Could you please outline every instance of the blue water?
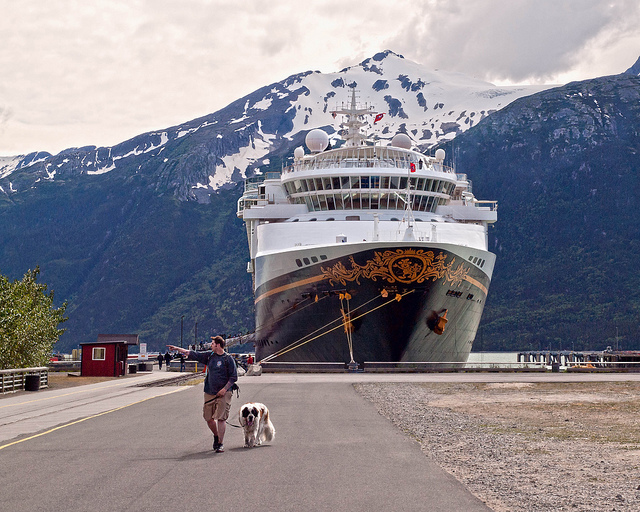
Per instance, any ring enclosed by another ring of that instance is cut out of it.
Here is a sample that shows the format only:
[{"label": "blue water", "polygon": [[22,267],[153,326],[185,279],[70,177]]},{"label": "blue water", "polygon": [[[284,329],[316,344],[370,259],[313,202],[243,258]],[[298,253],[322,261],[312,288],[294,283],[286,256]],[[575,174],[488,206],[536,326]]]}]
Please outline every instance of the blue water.
[{"label": "blue water", "polygon": [[517,363],[517,352],[471,352],[468,359],[467,363]]}]

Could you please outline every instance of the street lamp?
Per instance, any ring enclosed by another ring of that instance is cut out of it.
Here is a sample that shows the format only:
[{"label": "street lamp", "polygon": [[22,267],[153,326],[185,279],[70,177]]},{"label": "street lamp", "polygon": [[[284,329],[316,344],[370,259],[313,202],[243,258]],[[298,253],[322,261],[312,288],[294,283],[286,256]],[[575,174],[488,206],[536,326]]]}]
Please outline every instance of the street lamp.
[{"label": "street lamp", "polygon": [[181,332],[180,343],[180,347],[183,348],[183,323],[184,315],[182,315],[181,318]]}]

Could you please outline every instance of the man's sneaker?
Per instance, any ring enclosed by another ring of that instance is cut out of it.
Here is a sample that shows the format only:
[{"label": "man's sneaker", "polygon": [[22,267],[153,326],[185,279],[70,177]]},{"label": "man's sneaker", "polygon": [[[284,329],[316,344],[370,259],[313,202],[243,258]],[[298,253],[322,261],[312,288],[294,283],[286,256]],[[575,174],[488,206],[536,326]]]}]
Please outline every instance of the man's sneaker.
[{"label": "man's sneaker", "polygon": [[222,443],[218,444],[217,448],[215,448],[215,450],[217,453],[221,453],[224,452],[224,448]]},{"label": "man's sneaker", "polygon": [[216,452],[219,446],[220,445],[218,436],[214,436],[213,450]]}]

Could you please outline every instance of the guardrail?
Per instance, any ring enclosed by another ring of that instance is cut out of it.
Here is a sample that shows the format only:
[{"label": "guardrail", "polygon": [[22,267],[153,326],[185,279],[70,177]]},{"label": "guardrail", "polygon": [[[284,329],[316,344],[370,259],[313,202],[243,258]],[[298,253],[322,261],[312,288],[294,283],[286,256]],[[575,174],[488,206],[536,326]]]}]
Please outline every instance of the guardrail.
[{"label": "guardrail", "polygon": [[31,368],[27,368],[0,370],[0,387],[2,394],[11,393],[23,390],[32,391],[36,391],[42,388],[48,388],[48,367],[35,367]]}]

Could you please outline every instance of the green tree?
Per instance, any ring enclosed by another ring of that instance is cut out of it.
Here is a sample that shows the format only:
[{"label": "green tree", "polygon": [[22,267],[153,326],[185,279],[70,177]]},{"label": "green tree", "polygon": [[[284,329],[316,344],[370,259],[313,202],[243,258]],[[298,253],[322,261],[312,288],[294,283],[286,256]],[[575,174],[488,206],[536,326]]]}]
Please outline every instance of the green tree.
[{"label": "green tree", "polygon": [[53,308],[53,291],[47,293],[47,285],[37,283],[37,277],[40,271],[37,266],[35,270],[29,270],[22,279],[11,282],[4,276],[0,275],[0,369],[45,366],[48,362],[54,345],[65,329],[58,329],[59,324],[67,320],[64,316],[66,301],[60,308]]}]

